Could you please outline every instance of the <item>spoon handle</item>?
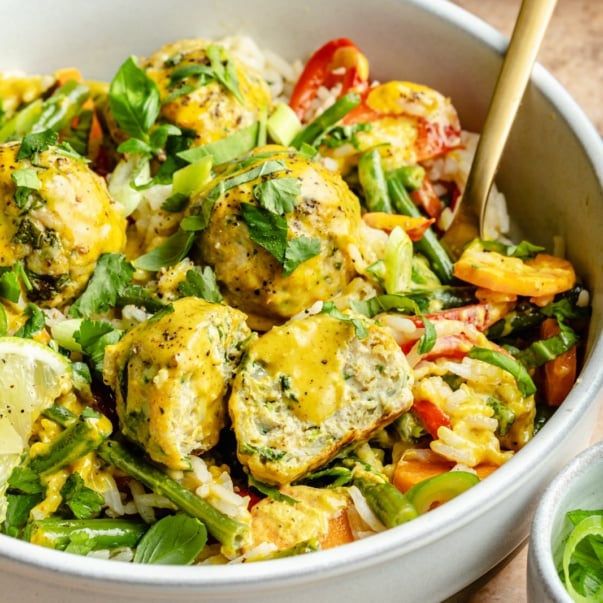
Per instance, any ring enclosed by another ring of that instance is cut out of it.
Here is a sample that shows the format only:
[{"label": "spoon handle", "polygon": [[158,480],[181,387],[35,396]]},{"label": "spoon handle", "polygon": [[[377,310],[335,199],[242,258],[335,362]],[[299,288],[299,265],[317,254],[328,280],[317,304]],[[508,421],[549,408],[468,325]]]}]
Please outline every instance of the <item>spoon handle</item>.
[{"label": "spoon handle", "polygon": [[464,194],[465,201],[478,210],[480,237],[485,238],[484,221],[488,195],[513,122],[528,83],[538,51],[556,4],[556,0],[523,0],[498,78],[472,164]]}]

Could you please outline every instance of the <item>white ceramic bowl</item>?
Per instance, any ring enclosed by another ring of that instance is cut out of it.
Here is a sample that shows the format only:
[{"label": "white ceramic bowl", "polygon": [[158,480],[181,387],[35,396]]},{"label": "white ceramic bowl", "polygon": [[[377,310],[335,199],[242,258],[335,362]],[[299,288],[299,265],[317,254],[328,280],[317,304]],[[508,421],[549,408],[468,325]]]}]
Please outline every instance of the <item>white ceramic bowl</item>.
[{"label": "white ceramic bowl", "polygon": [[546,489],[536,510],[531,528],[528,555],[528,602],[533,603],[572,603],[573,599],[569,595],[558,575],[555,565],[554,554],[559,551],[559,546],[568,532],[567,512],[575,509],[594,510],[603,509],[603,440],[585,450],[569,462],[556,476]]},{"label": "white ceramic bowl", "polygon": [[[564,237],[569,257],[594,293],[591,331],[582,375],[566,401],[538,436],[495,474],[459,498],[403,526],[349,545],[311,555],[248,565],[211,567],[157,567],[101,561],[56,552],[0,536],[1,601],[59,602],[244,601],[250,603],[321,601],[439,602],[454,596],[500,563],[526,539],[536,501],[542,489],[563,464],[587,444],[594,426],[598,395],[603,385],[603,343],[600,338],[603,327],[603,146],[601,140],[579,107],[550,75],[537,66],[499,172],[499,184],[507,196],[517,227],[534,241],[551,247],[553,234]],[[243,32],[290,59],[304,56],[330,38],[345,36],[354,40],[368,56],[374,76],[420,81],[452,97],[466,129],[480,129],[507,40],[475,17],[443,0],[304,0],[300,1],[248,0],[104,0],[95,2],[3,0],[0,5],[0,70],[20,68],[30,72],[42,72],[76,64],[88,78],[109,78],[129,54],[145,55],[171,40],[197,35],[211,37]]]}]

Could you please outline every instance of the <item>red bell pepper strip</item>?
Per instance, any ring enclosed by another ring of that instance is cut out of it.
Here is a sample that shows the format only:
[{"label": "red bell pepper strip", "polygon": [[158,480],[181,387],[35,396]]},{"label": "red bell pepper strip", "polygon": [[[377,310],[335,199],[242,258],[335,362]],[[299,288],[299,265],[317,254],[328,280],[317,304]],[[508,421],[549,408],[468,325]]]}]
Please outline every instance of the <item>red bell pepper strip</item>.
[{"label": "red bell pepper strip", "polygon": [[[556,407],[562,403],[575,383],[577,370],[577,350],[575,344],[572,348],[553,359],[545,363],[542,370],[544,377],[543,389],[546,401],[549,406]],[[548,318],[541,324],[540,331],[541,337],[545,339],[558,334],[560,329],[556,319],[552,318]]]},{"label": "red bell pepper strip", "polygon": [[312,55],[306,64],[303,71],[294,88],[290,98],[289,105],[303,122],[309,106],[316,97],[320,87],[331,89],[341,83],[340,97],[351,90],[362,91],[368,86],[368,78],[369,68],[368,61],[352,41],[346,38],[339,38],[327,42]]},{"label": "red bell pepper strip", "polygon": [[438,435],[437,435],[439,428],[443,426],[451,429],[451,425],[449,417],[435,404],[428,400],[415,400],[413,403],[412,409],[422,423],[427,432],[431,435],[432,438],[437,439]]}]

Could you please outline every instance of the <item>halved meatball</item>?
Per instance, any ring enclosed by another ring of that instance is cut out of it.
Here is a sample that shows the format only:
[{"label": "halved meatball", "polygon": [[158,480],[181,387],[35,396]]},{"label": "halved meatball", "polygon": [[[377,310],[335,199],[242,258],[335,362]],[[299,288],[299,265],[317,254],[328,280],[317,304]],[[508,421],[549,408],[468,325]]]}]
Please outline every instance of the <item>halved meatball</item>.
[{"label": "halved meatball", "polygon": [[73,300],[85,287],[101,254],[109,252],[123,252],[126,240],[126,221],[121,208],[109,194],[104,180],[94,173],[83,160],[65,154],[53,147],[36,154],[35,163],[30,159],[17,159],[21,142],[12,142],[0,145],[0,206],[2,210],[0,221],[0,266],[12,266],[21,260],[34,287],[28,294],[29,298],[42,306],[59,307]]},{"label": "halved meatball", "polygon": [[[208,226],[197,236],[202,261],[213,267],[225,298],[231,304],[247,313],[256,328],[261,328],[262,318],[266,323],[278,324],[306,309],[317,301],[331,298],[340,292],[357,274],[354,257],[361,224],[360,202],[340,176],[290,149],[273,145],[259,148],[250,156],[213,181],[204,192],[192,200],[191,213],[206,212],[211,207]],[[247,217],[244,209],[257,208],[267,188],[272,195],[282,194],[283,186],[293,198],[283,212],[287,241],[313,241],[317,246],[315,255],[310,254],[290,272],[286,270],[283,261],[257,241],[257,230]]]},{"label": "halved meatball", "polygon": [[173,311],[150,319],[133,328],[116,344],[106,348],[103,369],[104,380],[115,391],[117,412],[122,432],[129,438],[143,447],[154,460],[174,469],[189,469],[188,454],[207,451],[217,443],[227,415],[225,397],[245,344],[251,333],[245,322],[245,315],[237,310],[220,304],[213,304],[197,298],[187,297],[172,302]]},{"label": "halved meatball", "polygon": [[364,441],[375,431],[389,423],[411,406],[413,377],[405,356],[389,332],[375,323],[368,323],[366,336],[360,337],[351,323],[324,313],[290,321],[284,325],[275,327],[251,343],[235,378],[228,406],[236,438],[238,458],[258,480],[277,485],[288,484],[330,460],[348,443]]}]

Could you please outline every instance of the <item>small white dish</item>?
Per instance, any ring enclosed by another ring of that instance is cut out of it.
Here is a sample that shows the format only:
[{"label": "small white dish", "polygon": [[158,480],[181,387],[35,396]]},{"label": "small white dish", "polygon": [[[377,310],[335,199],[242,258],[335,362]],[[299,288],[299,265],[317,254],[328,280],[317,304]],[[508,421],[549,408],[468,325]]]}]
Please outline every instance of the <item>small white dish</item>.
[{"label": "small white dish", "polygon": [[571,528],[566,519],[567,512],[574,510],[603,510],[603,440],[589,447],[568,463],[553,480],[545,491],[535,513],[531,529],[528,557],[528,603],[573,603],[573,599],[566,590],[556,568],[556,561],[559,557],[562,543]]}]

